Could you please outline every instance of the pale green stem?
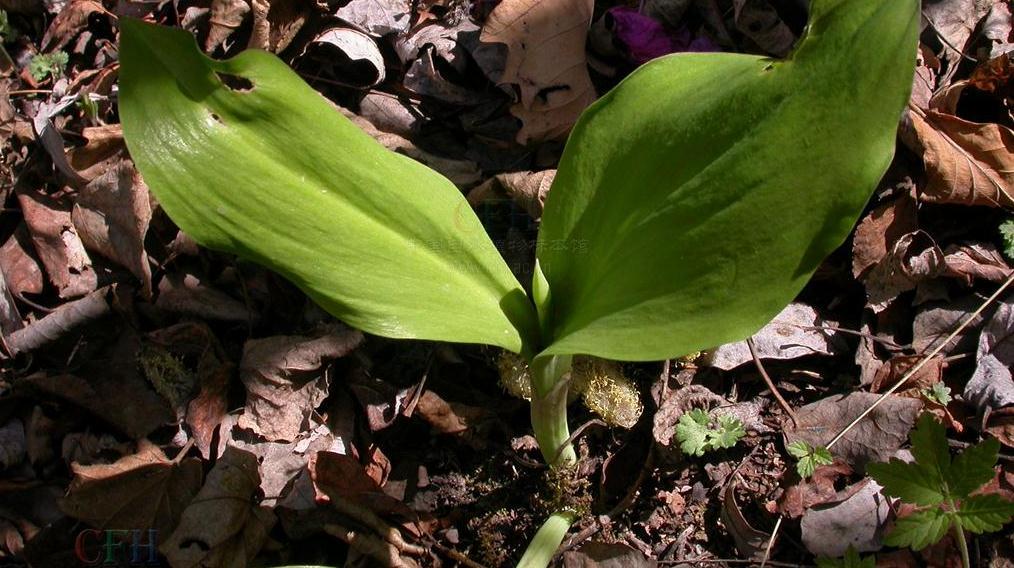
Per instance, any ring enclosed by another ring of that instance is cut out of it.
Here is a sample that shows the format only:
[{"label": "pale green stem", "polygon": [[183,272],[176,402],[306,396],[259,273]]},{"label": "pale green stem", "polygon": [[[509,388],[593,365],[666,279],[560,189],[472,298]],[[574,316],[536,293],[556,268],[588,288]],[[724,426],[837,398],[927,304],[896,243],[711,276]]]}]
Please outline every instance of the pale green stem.
[{"label": "pale green stem", "polygon": [[952,521],[952,525],[954,530],[954,536],[957,541],[957,543],[961,557],[963,568],[970,568],[970,557],[965,534],[958,519],[954,518]]},{"label": "pale green stem", "polygon": [[576,462],[576,454],[569,440],[570,434],[567,418],[567,403],[568,393],[566,375],[571,369],[572,357],[568,356],[537,357],[530,367],[532,381],[531,417],[534,434],[544,459],[551,466],[572,464]]},{"label": "pale green stem", "polygon": [[571,513],[555,513],[548,518],[541,527],[528,547],[518,564],[518,568],[545,568],[551,561],[575,519]]}]

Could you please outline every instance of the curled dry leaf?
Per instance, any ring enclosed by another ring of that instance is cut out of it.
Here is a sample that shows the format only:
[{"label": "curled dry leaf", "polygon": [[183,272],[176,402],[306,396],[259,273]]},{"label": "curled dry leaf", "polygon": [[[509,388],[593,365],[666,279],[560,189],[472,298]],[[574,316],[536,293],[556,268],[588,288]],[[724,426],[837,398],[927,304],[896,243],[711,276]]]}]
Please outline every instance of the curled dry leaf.
[{"label": "curled dry leaf", "polygon": [[20,296],[26,293],[35,294],[42,292],[44,284],[42,271],[38,262],[34,257],[34,249],[26,225],[21,223],[0,249],[0,268],[3,272],[8,288],[13,295]]},{"label": "curled dry leaf", "polygon": [[[799,303],[791,303],[768,324],[751,337],[758,355],[762,359],[787,360],[812,355],[833,355],[837,350],[837,346],[833,344],[834,333],[833,324],[822,319],[812,307]],[[704,357],[703,362],[707,365],[724,370],[729,370],[754,360],[746,340],[721,346],[710,352]],[[825,327],[829,329],[814,329]]]},{"label": "curled dry leaf", "polygon": [[233,32],[242,25],[245,18],[250,11],[250,3],[246,0],[212,0],[210,10],[210,22],[207,36],[205,40],[204,50],[209,53],[213,52],[226,41]]},{"label": "curled dry leaf", "polygon": [[563,568],[654,568],[659,564],[653,559],[649,559],[641,552],[621,543],[608,543],[592,541],[584,544],[577,550],[568,551],[563,554]]},{"label": "curled dry leaf", "polygon": [[909,143],[923,155],[928,177],[928,184],[922,191],[921,198],[929,202],[1014,208],[1014,131],[1002,125],[976,123],[932,110],[926,112],[911,108],[909,112],[916,140]]},{"label": "curled dry leaf", "polygon": [[300,0],[251,0],[251,6],[253,14],[253,27],[250,39],[247,47],[266,50],[275,53],[279,53],[286,49],[302,28],[310,14],[310,3]]},{"label": "curled dry leaf", "polygon": [[82,296],[96,289],[97,277],[89,257],[74,226],[69,206],[54,198],[34,191],[18,191],[18,199],[36,251],[45,269],[50,282],[54,285],[60,298],[66,299]]},{"label": "curled dry leaf", "polygon": [[240,376],[247,390],[247,403],[238,423],[241,428],[249,429],[270,441],[293,441],[308,423],[311,415],[327,395],[329,382],[325,372],[326,365],[330,360],[344,356],[357,347],[363,338],[361,332],[345,329],[316,338],[300,336],[280,336],[247,341],[240,365]]},{"label": "curled dry leaf", "polygon": [[864,276],[870,269],[881,262],[890,253],[894,243],[898,242],[903,236],[919,229],[918,216],[918,206],[913,194],[908,192],[886,203],[879,205],[862,219],[855,231],[853,242],[853,275],[857,278]]},{"label": "curled dry leaf", "polygon": [[[895,396],[891,396],[847,433],[831,450],[832,455],[861,472],[869,461],[887,461],[906,442],[922,405],[918,400]],[[812,447],[826,446],[835,435],[861,413],[872,405],[879,395],[863,392],[854,392],[847,395],[838,395],[822,399],[797,410],[798,424],[787,423],[784,429],[786,445],[802,440]]]},{"label": "curled dry leaf", "polygon": [[996,246],[990,243],[968,243],[949,245],[944,252],[945,274],[963,280],[968,287],[977,279],[1001,283],[1011,274],[1011,269]]},{"label": "curled dry leaf", "polygon": [[362,31],[379,37],[391,34],[401,35],[409,30],[411,19],[411,0],[352,0],[334,12],[337,17],[354,26]]},{"label": "curled dry leaf", "polygon": [[26,353],[59,339],[78,327],[103,317],[112,310],[107,298],[109,288],[102,288],[84,297],[65,303],[45,316],[11,333],[5,337],[6,346],[10,354]]},{"label": "curled dry leaf", "polygon": [[554,2],[535,0],[503,0],[489,16],[480,36],[482,42],[507,44],[508,53],[503,72],[497,82],[502,85],[514,85],[518,90],[518,99],[510,111],[522,121],[523,125],[517,136],[518,143],[524,144],[562,137],[567,134],[583,110],[595,100],[596,96],[586,64],[585,44],[593,6],[592,0],[562,0]]},{"label": "curled dry leaf", "polygon": [[835,487],[835,483],[841,478],[852,474],[852,469],[845,464],[835,463],[828,465],[817,466],[810,479],[803,479],[794,485],[787,487],[778,500],[778,512],[790,518],[797,518],[801,516],[812,507],[826,503],[838,498],[838,492]]},{"label": "curled dry leaf", "polygon": [[474,207],[499,194],[505,194],[512,199],[528,213],[533,219],[537,220],[541,218],[543,205],[556,174],[556,169],[549,170],[514,172],[510,172],[499,174],[487,180],[469,192],[468,201]]},{"label": "curled dry leaf", "polygon": [[307,46],[303,55],[318,64],[322,73],[349,87],[367,89],[375,86],[384,81],[386,74],[383,57],[374,39],[362,32],[346,28],[330,28],[316,36]]},{"label": "curled dry leaf", "polygon": [[152,278],[147,254],[144,249],[144,240],[152,214],[149,192],[140,175],[129,160],[123,160],[93,180],[80,192],[72,213],[72,220],[85,247],[127,268],[142,284],[142,291],[145,297],[150,298],[152,293]]},{"label": "curled dry leaf", "polygon": [[82,135],[86,141],[85,145],[67,150],[67,159],[72,168],[85,180],[89,182],[106,172],[117,164],[125,155],[126,148],[120,124],[83,128]]},{"label": "curled dry leaf", "polygon": [[235,448],[228,448],[209,473],[206,482],[182,514],[178,526],[159,548],[173,568],[194,568],[200,566],[214,566],[226,568],[242,568],[249,565],[267,540],[269,532],[275,522],[273,512],[258,503],[259,481],[257,458],[251,453]]},{"label": "curled dry leaf", "polygon": [[735,488],[738,482],[734,481],[726,485],[721,503],[720,516],[726,528],[732,536],[737,550],[742,558],[757,560],[763,557],[771,536],[770,534],[756,529],[748,522],[735,498]]},{"label": "curled dry leaf", "polygon": [[787,55],[795,42],[795,36],[786,24],[782,20],[774,6],[767,0],[734,0],[735,13],[734,18],[736,26],[740,32],[747,36],[768,53],[781,57]]},{"label": "curled dry leaf", "polygon": [[863,280],[867,292],[869,305],[877,313],[884,311],[899,294],[915,289],[922,282],[933,278],[941,273],[944,267],[943,253],[930,235],[924,231],[919,230],[904,235],[892,244],[887,255],[867,272]]},{"label": "curled dry leaf", "polygon": [[241,322],[246,322],[256,317],[245,304],[223,292],[206,284],[197,276],[187,273],[171,273],[163,277],[158,286],[158,294],[155,304],[158,308],[171,312],[181,313],[214,320]]},{"label": "curled dry leaf", "polygon": [[151,528],[167,536],[176,528],[182,512],[201,488],[202,472],[201,461],[190,458],[177,462],[168,460],[160,448],[146,439],[141,439],[136,454],[128,455],[111,464],[91,465],[71,464],[74,475],[67,494],[60,504],[64,512],[97,528]]}]

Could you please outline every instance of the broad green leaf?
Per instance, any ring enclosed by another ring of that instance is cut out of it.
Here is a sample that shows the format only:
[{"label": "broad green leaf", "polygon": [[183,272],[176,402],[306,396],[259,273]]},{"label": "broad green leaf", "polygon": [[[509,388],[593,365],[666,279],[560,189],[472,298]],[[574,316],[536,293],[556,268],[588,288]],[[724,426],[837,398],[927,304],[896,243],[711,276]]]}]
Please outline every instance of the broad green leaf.
[{"label": "broad green leaf", "polygon": [[277,58],[263,51],[247,51],[225,62],[206,58],[186,32],[153,26],[125,18],[121,20],[121,68],[120,113],[127,145],[147,184],[173,220],[203,246],[236,254],[283,274],[329,312],[360,329],[383,336],[494,344],[516,352],[532,352],[537,331],[534,309],[461,194],[449,181],[421,164],[387,150],[348,121]]},{"label": "broad green leaf", "polygon": [[935,470],[925,467],[918,463],[906,463],[896,459],[892,459],[888,462],[882,463],[871,463],[867,465],[867,473],[884,488],[884,492],[891,496],[899,498],[908,503],[924,506],[934,506],[943,502],[948,497],[943,492],[943,481]]},{"label": "broad green leaf", "polygon": [[802,288],[824,257],[844,241],[893,156],[896,129],[912,83],[919,25],[919,0],[813,0],[808,35],[790,58],[783,61],[736,54],[681,54],[660,58],[640,68],[586,111],[572,132],[545,207],[538,254],[551,299],[542,316],[551,342],[546,354],[592,354],[618,360],[658,360],[745,338],[776,315]]},{"label": "broad green leaf", "polygon": [[999,531],[1005,524],[1010,523],[1014,514],[1014,503],[1006,500],[998,494],[986,494],[969,497],[961,503],[958,513],[958,517],[963,527],[967,530],[978,534]]},{"label": "broad green leaf", "polygon": [[949,471],[951,463],[951,458],[946,436],[946,428],[938,422],[930,412],[924,412],[920,416],[915,428],[911,432],[910,436],[911,444],[911,451],[919,467],[923,468],[932,479],[937,479],[937,487],[942,486],[949,478]]},{"label": "broad green leaf", "polygon": [[965,450],[955,458],[949,470],[947,480],[950,491],[955,498],[963,499],[989,481],[994,477],[994,466],[997,462],[1000,445],[999,441],[994,438],[990,438]]},{"label": "broad green leaf", "polygon": [[897,519],[894,528],[884,539],[884,543],[890,546],[903,547],[909,547],[917,551],[940,541],[951,527],[952,516],[937,507],[917,512],[911,515]]}]

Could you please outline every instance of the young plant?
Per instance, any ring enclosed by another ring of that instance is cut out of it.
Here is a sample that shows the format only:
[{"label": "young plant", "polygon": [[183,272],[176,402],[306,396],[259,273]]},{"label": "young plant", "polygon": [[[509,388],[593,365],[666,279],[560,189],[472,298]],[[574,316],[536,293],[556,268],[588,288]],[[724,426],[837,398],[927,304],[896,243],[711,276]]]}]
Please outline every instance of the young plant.
[{"label": "young plant", "polygon": [[1000,224],[999,229],[1003,243],[1003,250],[1005,255],[1014,261],[1014,218],[1006,220]]},{"label": "young plant", "polygon": [[[628,361],[658,361],[747,337],[777,314],[797,294],[826,255],[843,242],[893,156],[896,126],[910,90],[919,20],[918,0],[813,0],[807,36],[787,61],[736,54],[688,54],[662,58],[642,67],[585,111],[569,138],[541,220],[535,275],[529,292],[514,278],[461,193],[446,179],[418,163],[387,150],[338,113],[284,63],[268,53],[250,50],[223,62],[204,57],[189,34],[122,18],[120,114],[130,154],[164,209],[181,228],[203,245],[256,261],[285,276],[336,317],[367,332],[389,337],[492,344],[521,355],[530,366],[532,427],[544,458],[557,468],[575,462],[566,415],[569,370],[576,354]],[[521,561],[524,566],[546,565],[574,519],[566,509],[548,519]]]},{"label": "young plant", "polygon": [[873,555],[861,557],[858,551],[850,544],[843,558],[838,559],[836,558],[818,557],[816,561],[817,568],[876,568],[876,559]]},{"label": "young plant", "polygon": [[717,424],[713,427],[708,413],[701,409],[692,409],[681,416],[677,426],[675,435],[684,453],[693,456],[702,456],[705,452],[720,449],[733,447],[745,434],[744,426],[740,420],[731,416],[725,415],[718,417]]},{"label": "young plant", "polygon": [[812,476],[818,466],[823,465],[829,465],[833,463],[833,458],[828,448],[821,446],[813,447],[803,440],[799,440],[788,445],[786,449],[791,456],[797,459],[796,469],[801,478],[806,479]]},{"label": "young plant", "polygon": [[37,54],[33,56],[29,63],[28,68],[29,73],[35,81],[41,82],[49,78],[57,79],[63,75],[66,66],[69,60],[68,53],[61,51],[57,51],[49,54]]},{"label": "young plant", "polygon": [[951,530],[958,546],[964,567],[968,568],[970,564],[965,530],[976,534],[998,531],[1014,517],[1014,504],[995,494],[972,494],[994,477],[994,466],[998,460],[999,442],[991,438],[967,449],[952,460],[948,447],[944,426],[938,423],[930,413],[923,413],[911,435],[913,462],[909,464],[895,458],[886,463],[871,463],[866,470],[883,487],[886,494],[918,507],[918,511],[897,520],[893,530],[885,539],[885,544],[919,550],[938,542]]}]

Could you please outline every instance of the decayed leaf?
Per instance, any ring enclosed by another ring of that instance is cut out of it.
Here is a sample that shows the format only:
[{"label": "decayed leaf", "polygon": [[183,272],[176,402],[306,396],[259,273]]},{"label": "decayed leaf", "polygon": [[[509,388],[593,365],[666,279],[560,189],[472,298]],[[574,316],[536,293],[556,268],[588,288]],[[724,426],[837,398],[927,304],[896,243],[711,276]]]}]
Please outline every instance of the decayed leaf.
[{"label": "decayed leaf", "polygon": [[74,475],[67,497],[61,501],[61,508],[69,515],[84,521],[97,528],[153,528],[163,535],[168,535],[175,529],[183,511],[200,489],[202,476],[201,461],[191,458],[177,462],[168,460],[160,447],[142,438],[135,454],[126,456],[111,464],[95,465],[71,464]]},{"label": "decayed leaf", "polygon": [[[989,11],[995,0],[941,0],[934,2],[927,2],[924,7],[924,18],[929,25],[952,46],[968,54],[967,44],[980,21]],[[962,56],[946,46],[940,56],[949,62],[947,74],[942,78],[941,85],[949,84],[957,68]]]},{"label": "decayed leaf", "polygon": [[350,28],[334,27],[325,30],[308,43],[303,55],[315,63],[315,73],[321,74],[349,87],[366,89],[375,86],[384,81],[386,75],[384,59],[375,40],[365,33]]},{"label": "decayed leaf", "polygon": [[253,28],[247,48],[255,48],[278,53],[284,50],[292,41],[305,23],[310,13],[310,3],[299,0],[250,0],[253,14]]},{"label": "decayed leaf", "polygon": [[916,288],[919,283],[937,276],[943,270],[944,264],[943,253],[930,235],[924,231],[919,230],[904,235],[895,242],[890,244],[888,254],[869,270],[863,278],[870,306],[878,313],[886,309],[899,294]]},{"label": "decayed leaf", "polygon": [[843,491],[838,503],[812,508],[803,515],[800,524],[802,539],[808,550],[818,556],[841,557],[851,545],[858,551],[867,551],[878,550],[881,546],[882,528],[890,512],[890,508],[887,501],[880,493],[881,487],[871,480],[860,481],[857,485]]},{"label": "decayed leaf", "polygon": [[577,550],[565,552],[563,556],[563,568],[656,568],[657,562],[653,559],[649,559],[641,552],[620,543],[608,543],[592,541],[584,544]]},{"label": "decayed leaf", "polygon": [[250,3],[245,0],[212,0],[210,10],[210,26],[204,45],[204,50],[209,53],[217,49],[236,29],[240,27],[250,10]]},{"label": "decayed leaf", "polygon": [[801,516],[812,507],[826,503],[834,499],[839,495],[835,487],[835,482],[842,477],[851,475],[852,469],[845,464],[833,463],[834,464],[817,466],[809,478],[800,480],[797,484],[788,487],[778,500],[778,512],[790,518],[796,518]]},{"label": "decayed leaf", "polygon": [[38,262],[32,255],[34,251],[26,225],[22,222],[0,249],[0,268],[3,272],[9,290],[14,294],[19,296],[25,293],[38,294],[44,289],[43,275]]},{"label": "decayed leaf", "polygon": [[147,232],[152,213],[148,190],[132,162],[125,160],[90,182],[80,193],[72,213],[72,219],[84,246],[129,269],[141,281],[143,294],[150,299],[152,293],[151,272],[147,255],[144,249],[144,238]]},{"label": "decayed leaf", "polygon": [[240,427],[249,429],[271,441],[292,441],[308,423],[310,416],[327,395],[329,381],[323,369],[329,360],[344,356],[358,346],[363,337],[359,331],[343,330],[316,338],[297,336],[280,336],[247,341],[240,367],[240,376],[247,390],[247,403],[238,423]]},{"label": "decayed leaf", "polygon": [[924,112],[911,108],[910,117],[927,170],[928,184],[922,191],[921,198],[930,202],[1001,207],[1014,207],[1014,132],[1002,125],[973,123],[951,115],[931,110]]},{"label": "decayed leaf", "polygon": [[1014,50],[1014,45],[1010,42],[1012,30],[1012,19],[1011,8],[1007,2],[996,2],[982,23],[982,35],[991,41],[989,57],[993,59]]},{"label": "decayed leaf", "polygon": [[771,535],[763,531],[758,530],[749,523],[743,514],[735,498],[735,488],[738,483],[734,481],[726,485],[721,504],[720,516],[726,528],[732,536],[740,557],[757,560],[763,555]]},{"label": "decayed leaf", "polygon": [[491,13],[480,36],[481,41],[508,45],[508,55],[503,72],[497,81],[502,85],[516,85],[520,97],[510,110],[524,124],[516,137],[521,144],[562,137],[568,132],[584,109],[597,98],[586,66],[585,43],[593,6],[592,0],[564,0],[553,2],[534,0],[504,0]]},{"label": "decayed leaf", "polygon": [[84,295],[96,288],[97,278],[90,259],[73,224],[69,208],[51,197],[40,193],[28,191],[18,191],[18,200],[20,205],[37,253],[45,268],[49,279],[56,289],[60,297],[66,299]]},{"label": "decayed leaf", "polygon": [[336,16],[364,31],[376,36],[382,36],[390,34],[401,34],[408,31],[411,20],[411,2],[407,0],[352,0],[336,11]]},{"label": "decayed leaf", "polygon": [[853,258],[852,271],[855,278],[860,278],[870,269],[881,262],[890,252],[893,245],[903,236],[919,229],[917,204],[912,193],[906,193],[891,201],[880,205],[863,218],[856,229],[853,241]]},{"label": "decayed leaf", "polygon": [[734,0],[736,26],[741,32],[770,54],[783,57],[790,51],[796,38],[787,25],[783,22],[774,6],[767,0]]},{"label": "decayed leaf", "polygon": [[199,566],[213,566],[225,568],[243,568],[249,565],[264,544],[275,521],[273,513],[258,503],[259,480],[257,458],[251,453],[235,448],[228,448],[209,473],[205,484],[182,514],[179,524],[169,538],[159,548],[173,568],[191,568]]},{"label": "decayed leaf", "polygon": [[87,127],[81,132],[86,141],[86,145],[67,150],[67,159],[72,168],[84,179],[89,182],[113,167],[124,155],[125,148],[121,124]]},{"label": "decayed leaf", "polygon": [[162,278],[158,286],[158,294],[155,305],[164,310],[192,315],[213,320],[244,322],[251,320],[255,316],[245,304],[216,288],[209,286],[196,276],[188,273],[171,273]]},{"label": "decayed leaf", "polygon": [[499,174],[487,180],[469,192],[468,201],[474,207],[502,191],[520,206],[525,209],[532,218],[537,220],[541,217],[544,202],[556,173],[555,169],[550,170],[513,172]]},{"label": "decayed leaf", "polygon": [[[887,461],[897,449],[907,442],[909,433],[922,406],[920,402],[914,399],[891,396],[847,433],[831,450],[834,456],[860,472],[869,461]],[[800,408],[797,412],[798,424],[787,423],[784,433],[787,445],[799,440],[804,441],[811,446],[825,446],[843,428],[877,399],[879,395],[863,392],[855,392],[845,396],[832,396]]]},{"label": "decayed leaf", "polygon": [[1014,405],[1014,381],[1011,370],[1014,365],[1014,303],[1007,301],[999,306],[994,316],[981,333],[977,355],[977,368],[964,388],[964,398],[974,406],[980,414],[987,411],[996,411],[1008,406]]},{"label": "decayed leaf", "polygon": [[1010,275],[1011,269],[996,246],[990,243],[968,243],[957,245],[949,245],[944,252],[945,274],[962,279],[966,285],[971,286],[974,280],[979,279],[995,282],[1002,282]]},{"label": "decayed leaf", "polygon": [[[817,327],[834,327],[821,318],[813,308],[804,304],[794,303],[789,305],[768,324],[752,337],[759,358],[764,359],[786,360],[811,355],[830,355],[836,352],[836,346],[832,345],[833,329],[813,329]],[[704,360],[707,365],[725,370],[729,370],[754,360],[746,340],[721,346],[709,353]]]}]

